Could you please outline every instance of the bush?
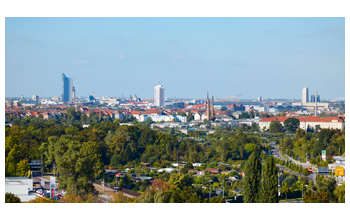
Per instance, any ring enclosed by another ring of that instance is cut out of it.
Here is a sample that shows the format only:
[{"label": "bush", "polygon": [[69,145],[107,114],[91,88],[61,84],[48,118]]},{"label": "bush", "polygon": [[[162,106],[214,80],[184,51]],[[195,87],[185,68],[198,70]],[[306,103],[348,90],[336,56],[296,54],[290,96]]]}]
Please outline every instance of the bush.
[{"label": "bush", "polygon": [[5,203],[21,203],[20,198],[15,195],[11,193],[5,193]]}]

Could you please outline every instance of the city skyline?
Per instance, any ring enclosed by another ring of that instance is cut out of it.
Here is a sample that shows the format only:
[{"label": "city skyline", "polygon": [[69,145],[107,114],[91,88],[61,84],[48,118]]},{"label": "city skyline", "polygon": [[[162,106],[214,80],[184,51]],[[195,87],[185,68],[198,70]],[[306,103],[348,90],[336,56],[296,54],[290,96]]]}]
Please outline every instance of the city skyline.
[{"label": "city skyline", "polygon": [[166,98],[205,98],[205,94],[209,89],[218,99],[240,94],[240,99],[257,99],[258,95],[265,99],[301,99],[300,90],[305,87],[310,88],[309,95],[317,91],[323,99],[345,98],[345,18],[340,18],[5,18],[5,97],[13,97],[38,95],[44,97],[61,96],[60,79],[62,71],[75,81],[76,96],[86,97],[94,91],[101,91],[98,96],[116,96],[136,94],[140,97],[153,97],[152,87],[160,80],[167,89]]}]

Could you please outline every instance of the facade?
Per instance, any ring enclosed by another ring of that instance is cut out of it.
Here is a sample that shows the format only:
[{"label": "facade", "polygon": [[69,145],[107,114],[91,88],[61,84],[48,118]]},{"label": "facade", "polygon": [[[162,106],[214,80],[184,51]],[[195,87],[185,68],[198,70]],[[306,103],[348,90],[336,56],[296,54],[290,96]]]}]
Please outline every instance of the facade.
[{"label": "facade", "polygon": [[[311,95],[311,103],[315,103],[315,95]],[[317,102],[320,102],[320,95],[317,95]]]},{"label": "facade", "polygon": [[302,103],[305,104],[303,103],[308,103],[309,101],[309,97],[308,88],[306,87],[304,87],[302,91]]},{"label": "facade", "polygon": [[21,202],[28,202],[28,201],[36,198],[36,194],[30,193],[28,192],[33,190],[33,179],[30,179],[26,177],[5,177],[5,193],[7,193],[8,192],[13,194],[20,198]]},{"label": "facade", "polygon": [[155,100],[154,104],[157,106],[163,106],[164,104],[164,88],[161,84],[157,85],[154,89],[154,100]]},{"label": "facade", "polygon": [[[336,129],[343,130],[345,126],[345,118],[343,117],[331,117],[321,118],[317,116],[313,116],[309,117],[293,117],[296,118],[300,121],[300,123],[299,127],[304,130],[311,129],[315,129],[317,125],[318,126],[322,129]],[[261,130],[265,129],[269,129],[271,121],[277,121],[281,122],[282,126],[284,126],[284,121],[288,119],[290,117],[272,117],[268,118],[264,118],[259,121],[259,129]]]},{"label": "facade", "polygon": [[73,94],[73,79],[67,78],[63,72],[62,74],[62,101],[65,102],[72,102]]}]

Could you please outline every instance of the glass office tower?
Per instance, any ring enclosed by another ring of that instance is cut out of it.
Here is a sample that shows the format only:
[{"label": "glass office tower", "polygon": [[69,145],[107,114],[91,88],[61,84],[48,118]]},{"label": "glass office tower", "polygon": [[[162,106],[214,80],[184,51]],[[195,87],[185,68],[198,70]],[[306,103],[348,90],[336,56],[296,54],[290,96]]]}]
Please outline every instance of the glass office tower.
[{"label": "glass office tower", "polygon": [[63,72],[62,74],[62,101],[65,102],[72,102],[73,83],[73,79],[67,78]]}]

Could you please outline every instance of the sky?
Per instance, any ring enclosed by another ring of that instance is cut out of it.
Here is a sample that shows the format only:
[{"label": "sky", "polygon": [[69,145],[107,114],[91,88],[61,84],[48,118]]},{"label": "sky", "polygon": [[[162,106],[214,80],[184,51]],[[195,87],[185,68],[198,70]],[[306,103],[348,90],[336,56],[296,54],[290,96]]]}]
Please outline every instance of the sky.
[{"label": "sky", "polygon": [[322,100],[345,97],[345,17],[324,17],[256,18],[242,17],[144,18],[84,18],[10,17],[5,17],[5,97],[13,97],[38,95],[43,97],[62,96],[62,73],[73,80],[77,96],[86,97],[96,91],[96,97],[107,96],[126,97],[136,95],[141,98],[154,97],[154,87],[159,83],[165,87],[165,98],[206,98],[207,92],[215,98],[222,98],[241,95],[241,99],[257,99],[257,97],[276,99],[301,99],[303,87],[309,87],[309,96],[317,91]]}]

